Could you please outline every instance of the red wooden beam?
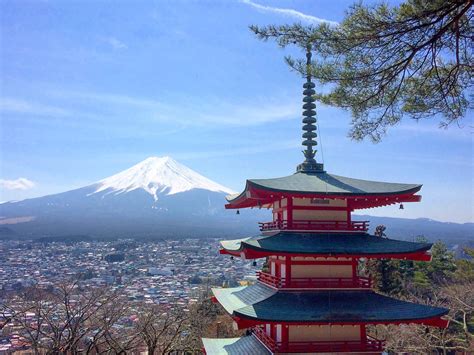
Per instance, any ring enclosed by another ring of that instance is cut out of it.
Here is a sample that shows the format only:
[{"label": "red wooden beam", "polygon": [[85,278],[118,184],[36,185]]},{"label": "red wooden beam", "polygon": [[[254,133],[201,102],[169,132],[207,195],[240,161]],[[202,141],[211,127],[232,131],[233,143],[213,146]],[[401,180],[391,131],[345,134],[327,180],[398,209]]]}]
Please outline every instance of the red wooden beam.
[{"label": "red wooden beam", "polygon": [[320,210],[343,211],[347,211],[347,207],[339,206],[302,206],[294,205],[293,208],[293,210]]},{"label": "red wooden beam", "polygon": [[435,317],[424,319],[414,319],[402,321],[398,320],[390,321],[349,321],[345,322],[341,321],[337,322],[328,322],[330,321],[322,322],[298,321],[288,322],[251,319],[236,316],[232,316],[233,320],[236,322],[238,329],[244,329],[264,324],[281,324],[282,326],[297,325],[375,325],[380,324],[387,325],[391,324],[395,325],[406,324],[421,324],[441,328],[447,328],[450,322],[440,317]]},{"label": "red wooden beam", "polygon": [[271,256],[316,257],[331,257],[358,258],[381,259],[397,259],[419,261],[431,261],[431,254],[425,251],[422,251],[410,253],[396,253],[366,254],[362,253],[358,254],[308,254],[296,253],[274,252],[270,252],[251,249],[245,247],[237,251],[230,251],[226,249],[220,249],[220,254],[227,254],[240,257],[242,252],[246,259],[256,259]]}]

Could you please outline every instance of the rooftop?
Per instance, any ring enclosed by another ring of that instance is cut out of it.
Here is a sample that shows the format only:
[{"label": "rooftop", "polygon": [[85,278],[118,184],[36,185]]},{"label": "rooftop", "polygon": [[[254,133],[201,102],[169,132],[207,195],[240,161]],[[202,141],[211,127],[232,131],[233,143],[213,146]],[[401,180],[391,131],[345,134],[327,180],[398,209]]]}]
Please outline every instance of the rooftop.
[{"label": "rooftop", "polygon": [[267,349],[266,349],[260,341],[254,336],[243,336],[245,337],[237,338],[216,339],[204,338],[202,339],[206,354],[220,354],[224,355],[229,354],[229,355],[244,354],[265,355],[269,355],[272,353]]},{"label": "rooftop", "polygon": [[341,323],[347,324],[356,323],[363,323],[374,324],[387,322],[392,323],[408,323],[424,321],[428,324],[435,324],[440,325],[440,317],[448,313],[448,309],[417,304],[390,298],[367,290],[362,291],[330,290],[305,292],[289,291],[277,291],[258,282],[256,285],[235,288],[213,289],[214,295],[227,312],[238,318],[256,321],[278,322]]},{"label": "rooftop", "polygon": [[[419,196],[413,200],[413,195],[421,189],[422,184],[395,183],[364,180],[340,176],[327,173],[323,172],[300,172],[284,177],[264,179],[253,179],[247,180],[245,190],[239,194],[230,195],[225,198],[228,200],[227,208],[240,208],[257,206],[261,206],[272,202],[286,196],[333,198],[363,199],[368,198],[380,198],[374,206],[381,206],[399,202],[404,202],[419,201]],[[357,203],[353,203],[352,208],[366,208],[365,204],[359,207]]]},{"label": "rooftop", "polygon": [[246,258],[259,258],[270,254],[273,255],[287,254],[316,256],[320,255],[329,256],[357,256],[378,257],[385,256],[413,259],[414,255],[409,254],[420,254],[416,256],[429,260],[430,256],[426,252],[430,249],[432,244],[426,243],[402,241],[374,236],[367,233],[330,233],[288,232],[282,231],[271,235],[262,235],[242,239],[223,241],[220,242],[223,249],[222,253],[238,255],[244,251]]}]

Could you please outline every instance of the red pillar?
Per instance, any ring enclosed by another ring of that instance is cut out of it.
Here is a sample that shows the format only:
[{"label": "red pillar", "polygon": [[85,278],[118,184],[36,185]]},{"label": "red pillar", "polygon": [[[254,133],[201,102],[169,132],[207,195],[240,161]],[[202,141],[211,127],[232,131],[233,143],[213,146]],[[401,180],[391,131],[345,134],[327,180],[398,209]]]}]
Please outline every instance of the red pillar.
[{"label": "red pillar", "polygon": [[291,268],[292,264],[291,260],[291,256],[285,256],[286,272],[285,286],[289,286],[291,283]]},{"label": "red pillar", "polygon": [[293,217],[293,198],[291,197],[287,197],[287,212],[288,228],[292,229]]},{"label": "red pillar", "polygon": [[364,342],[366,339],[366,325],[360,325],[360,332],[361,342]]},{"label": "red pillar", "polygon": [[357,277],[357,273],[358,259],[356,258],[352,258],[352,278],[355,280]]},{"label": "red pillar", "polygon": [[282,350],[286,349],[288,348],[289,336],[289,326],[283,323],[282,326]]}]

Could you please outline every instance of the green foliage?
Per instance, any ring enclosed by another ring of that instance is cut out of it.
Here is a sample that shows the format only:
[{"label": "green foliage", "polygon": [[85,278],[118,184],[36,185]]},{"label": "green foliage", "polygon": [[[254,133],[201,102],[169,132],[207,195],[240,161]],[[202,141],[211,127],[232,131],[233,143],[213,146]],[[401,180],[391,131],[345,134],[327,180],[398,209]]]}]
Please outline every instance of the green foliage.
[{"label": "green foliage", "polygon": [[[445,126],[462,118],[469,106],[467,93],[472,86],[473,63],[472,40],[473,36],[472,11],[472,1],[446,0],[409,0],[392,8],[385,4],[370,7],[359,3],[351,7],[339,27],[326,24],[318,26],[289,25],[260,27],[251,25],[251,30],[262,40],[274,39],[282,47],[293,44],[305,49],[309,43],[318,56],[312,63],[311,74],[323,84],[332,84],[330,92],[321,92],[316,96],[321,102],[350,110],[353,118],[350,136],[358,141],[368,136],[374,141],[379,141],[389,127],[395,125],[405,116],[417,119],[435,116],[443,117],[441,124]],[[291,68],[305,75],[307,68],[304,60],[287,57],[286,61]]]},{"label": "green foliage", "polygon": [[456,260],[456,270],[454,273],[454,279],[458,282],[462,283],[469,282],[474,282],[474,264],[473,260],[474,256],[474,248],[465,248],[464,251],[466,255],[469,259],[464,259]]},{"label": "green foliage", "polygon": [[431,282],[427,275],[424,272],[420,271],[414,271],[413,273],[413,277],[412,281],[414,286],[419,289],[429,289],[431,286]]},{"label": "green foliage", "polygon": [[377,260],[368,260],[367,266],[375,287],[379,291],[388,294],[393,294],[397,295],[403,292],[403,276],[399,267],[399,260],[375,259]]},{"label": "green foliage", "polygon": [[[380,336],[386,340],[388,353],[399,353],[408,351],[412,353],[438,353],[449,354],[457,351],[467,353],[471,353],[474,348],[474,265],[474,249],[465,248],[465,253],[468,258],[456,260],[453,255],[442,242],[436,242],[431,249],[432,257],[432,262],[416,262],[405,260],[368,260],[361,266],[364,271],[372,276],[377,290],[394,296],[442,307],[449,309],[449,313],[446,317],[450,322],[448,329],[431,328],[421,325],[413,325],[405,327],[395,327],[379,326],[375,336]],[[425,237],[418,237],[417,241],[426,241]]]},{"label": "green foliage", "polygon": [[451,279],[457,267],[456,264],[453,253],[449,252],[445,244],[441,242],[436,242],[433,246],[431,250],[432,258],[431,262],[417,262],[415,265],[415,270],[423,275],[425,279],[430,280],[438,285],[448,283]]},{"label": "green foliage", "polygon": [[[462,280],[471,281],[474,276],[474,263],[470,260],[455,260],[453,253],[448,251],[446,245],[441,242],[436,242],[431,249],[432,258],[431,262],[414,262],[409,260],[383,259],[368,260],[363,267],[372,278],[375,287],[378,291],[389,294],[400,296],[405,296],[409,293],[413,293],[426,296],[432,293],[433,289],[450,283],[457,280]],[[418,237],[418,241],[427,241],[422,237]]]}]

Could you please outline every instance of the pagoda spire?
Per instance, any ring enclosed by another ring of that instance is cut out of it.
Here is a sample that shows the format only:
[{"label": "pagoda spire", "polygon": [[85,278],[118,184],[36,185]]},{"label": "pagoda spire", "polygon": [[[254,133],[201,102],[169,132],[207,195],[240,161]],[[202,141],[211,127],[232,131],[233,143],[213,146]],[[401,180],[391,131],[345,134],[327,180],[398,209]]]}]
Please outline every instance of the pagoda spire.
[{"label": "pagoda spire", "polygon": [[312,148],[317,146],[316,121],[315,101],[314,97],[315,91],[314,89],[315,85],[312,81],[311,66],[312,49],[311,44],[308,44],[306,48],[306,81],[303,85],[304,90],[303,91],[303,117],[302,121],[303,125],[303,132],[302,136],[303,140],[302,145],[306,148],[303,152],[305,157],[305,161],[297,166],[297,172],[304,172],[308,173],[315,172],[320,172],[324,171],[323,164],[317,163],[315,157],[317,150]]}]

